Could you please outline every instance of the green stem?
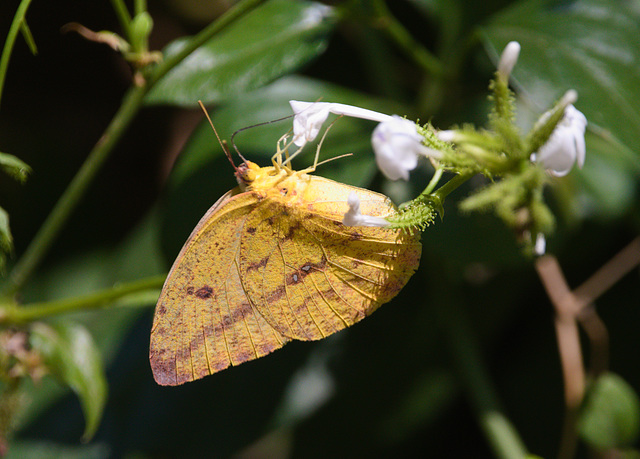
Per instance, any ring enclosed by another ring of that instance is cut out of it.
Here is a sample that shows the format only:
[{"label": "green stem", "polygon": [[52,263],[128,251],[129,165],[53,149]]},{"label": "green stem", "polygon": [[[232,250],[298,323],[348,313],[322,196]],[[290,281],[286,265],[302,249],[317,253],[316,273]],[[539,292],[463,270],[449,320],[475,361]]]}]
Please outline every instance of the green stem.
[{"label": "green stem", "polygon": [[123,34],[128,42],[131,42],[132,36],[131,23],[132,19],[130,14],[123,0],[111,0],[112,6],[120,23],[120,25],[123,31]]},{"label": "green stem", "polygon": [[146,0],[135,0],[134,3],[134,13],[136,16],[142,13],[147,11],[147,4]]},{"label": "green stem", "polygon": [[32,0],[22,0],[16,12],[8,33],[0,60],[0,101],[1,101],[8,65],[14,44],[19,31],[25,18],[26,12]]},{"label": "green stem", "polygon": [[441,202],[444,202],[444,199],[452,192],[475,175],[475,173],[459,173],[452,178],[430,195],[432,197]]},{"label": "green stem", "polygon": [[429,202],[434,209],[443,217],[444,215],[444,200],[449,194],[475,175],[474,173],[461,173],[457,174],[434,192],[432,190],[440,179],[443,171],[440,169],[435,173],[427,187],[416,200],[421,200],[425,202]]},{"label": "green stem", "polygon": [[11,305],[0,311],[0,323],[16,325],[26,323],[49,316],[103,307],[130,294],[137,293],[147,290],[160,289],[164,282],[166,275],[160,275],[120,285],[107,289],[82,296],[69,299],[28,304],[20,307]]},{"label": "green stem", "polygon": [[429,74],[434,75],[445,75],[445,68],[440,60],[415,40],[402,24],[392,15],[384,1],[385,0],[372,0],[372,6],[377,18],[377,24],[387,35],[394,42],[412,59]]},{"label": "green stem", "polygon": [[435,171],[429,183],[425,189],[421,194],[422,195],[426,195],[424,196],[431,194],[437,185],[442,176],[444,169],[440,167],[435,170]]},{"label": "green stem", "polygon": [[128,126],[143,104],[144,96],[158,80],[183,60],[188,55],[236,19],[266,0],[244,0],[238,4],[191,39],[181,52],[164,61],[156,67],[145,85],[131,88],[126,94],[122,104],[103,135],[89,155],[84,163],[45,221],[27,249],[13,269],[7,283],[2,290],[2,294],[7,297],[13,295],[22,288],[29,277],[41,261],[89,185]]},{"label": "green stem", "polygon": [[504,459],[521,459],[527,456],[527,451],[515,428],[502,411],[495,388],[492,383],[482,357],[479,351],[480,345],[475,339],[473,330],[469,323],[466,313],[455,298],[448,296],[446,301],[436,302],[441,306],[436,308],[441,322],[447,333],[448,344],[466,392],[477,416],[478,422],[494,452],[495,456]]}]

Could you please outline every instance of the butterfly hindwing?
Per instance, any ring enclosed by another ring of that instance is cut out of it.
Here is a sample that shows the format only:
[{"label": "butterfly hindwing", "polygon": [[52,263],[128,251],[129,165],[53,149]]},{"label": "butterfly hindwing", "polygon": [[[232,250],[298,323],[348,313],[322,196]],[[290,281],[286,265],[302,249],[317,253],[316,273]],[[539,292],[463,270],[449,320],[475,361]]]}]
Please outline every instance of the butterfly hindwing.
[{"label": "butterfly hindwing", "polygon": [[355,323],[368,315],[397,294],[418,266],[421,248],[418,238],[400,231],[381,228],[344,226],[341,221],[348,208],[347,197],[352,190],[361,194],[362,208],[371,215],[385,216],[393,211],[392,204],[382,195],[317,177],[312,176],[300,200],[290,200],[278,194],[272,194],[252,210],[245,222],[245,231],[240,241],[240,275],[248,295],[255,307],[276,330],[290,338],[305,340],[320,339]]}]

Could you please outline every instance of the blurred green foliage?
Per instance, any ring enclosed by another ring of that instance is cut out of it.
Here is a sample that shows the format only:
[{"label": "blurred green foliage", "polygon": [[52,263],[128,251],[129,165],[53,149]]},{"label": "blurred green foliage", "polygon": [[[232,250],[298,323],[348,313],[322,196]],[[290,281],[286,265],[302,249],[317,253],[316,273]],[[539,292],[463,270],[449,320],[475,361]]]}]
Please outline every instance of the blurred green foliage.
[{"label": "blurred green foliage", "polygon": [[[196,106],[198,98],[206,101],[221,136],[227,139],[238,129],[289,115],[288,99],[335,101],[432,122],[439,129],[469,122],[486,124],[487,88],[498,54],[509,40],[519,40],[523,52],[513,74],[523,131],[566,89],[579,90],[577,106],[589,119],[586,166],[555,182],[546,195],[559,221],[547,248],[559,258],[572,288],[580,284],[639,232],[640,118],[640,8],[636,1],[399,0],[383,4],[372,0],[322,2],[270,0],[235,22],[227,31],[215,36],[157,83],[146,99],[147,107],[138,114],[38,270],[18,296],[21,303],[42,302],[78,296],[167,271],[182,244],[205,210],[235,184],[232,170],[210,130]],[[446,199],[444,219],[424,231],[422,267],[399,296],[362,323],[318,343],[292,343],[272,355],[180,387],[166,388],[155,385],[148,363],[148,341],[154,303],[154,291],[100,310],[62,315],[42,327],[63,332],[34,348],[49,347],[52,356],[87,331],[95,344],[83,351],[102,355],[109,396],[104,405],[89,387],[75,386],[84,403],[51,378],[23,383],[24,399],[9,446],[10,457],[202,457],[224,457],[240,453],[270,457],[491,457],[493,453],[484,437],[451,354],[451,333],[444,310],[459,316],[479,365],[484,365],[504,410],[531,454],[556,456],[563,416],[562,382],[552,321],[553,311],[529,260],[521,254],[510,231],[491,215],[461,215],[456,204],[481,184],[472,181]],[[0,204],[10,217],[15,246],[11,269],[113,116],[133,77],[130,69],[113,49],[59,31],[70,20],[97,30],[122,31],[109,2],[33,2],[27,15],[38,57],[18,39],[9,65],[0,112],[0,150],[20,158],[34,170],[24,185],[0,178]],[[587,404],[602,407],[603,392],[631,400],[640,387],[637,351],[640,347],[640,286],[637,269],[598,300],[597,307],[611,338],[610,368],[625,381],[597,386]],[[400,203],[424,189],[432,169],[425,162],[407,183],[385,181],[377,171],[370,146],[371,122],[341,118],[332,128],[322,149],[322,160],[348,152],[354,155],[319,167],[319,175],[384,192]],[[169,0],[148,5],[154,25],[150,46],[169,55],[204,27]],[[240,132],[234,141],[247,158],[266,166],[290,119]],[[397,39],[390,18],[402,25],[415,44],[427,50],[445,71],[433,72]],[[603,432],[587,417],[581,431],[590,444],[613,446],[597,438]],[[0,31],[8,30],[17,2],[0,3]],[[98,360],[90,357],[84,378],[102,381]],[[294,164],[301,169],[312,161],[312,148]],[[80,444],[81,436],[98,427],[90,444]],[[625,448],[635,436],[621,429]]]}]

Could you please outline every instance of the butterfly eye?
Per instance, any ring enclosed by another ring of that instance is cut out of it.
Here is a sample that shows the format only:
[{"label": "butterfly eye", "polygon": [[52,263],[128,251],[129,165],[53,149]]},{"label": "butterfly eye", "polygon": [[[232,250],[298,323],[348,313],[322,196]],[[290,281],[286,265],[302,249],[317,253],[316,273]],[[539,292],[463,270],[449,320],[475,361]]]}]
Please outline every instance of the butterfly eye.
[{"label": "butterfly eye", "polygon": [[242,175],[242,180],[247,184],[249,184],[256,180],[256,174],[255,170],[249,169],[247,169]]}]

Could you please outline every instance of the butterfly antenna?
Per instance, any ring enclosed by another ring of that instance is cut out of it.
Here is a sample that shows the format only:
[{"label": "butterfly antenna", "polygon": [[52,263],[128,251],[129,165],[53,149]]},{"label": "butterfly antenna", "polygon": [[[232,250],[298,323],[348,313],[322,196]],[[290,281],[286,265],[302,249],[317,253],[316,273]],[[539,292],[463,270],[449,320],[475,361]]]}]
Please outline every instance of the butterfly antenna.
[{"label": "butterfly antenna", "polygon": [[237,153],[243,160],[246,164],[246,161],[235,144],[234,141],[234,137],[239,133],[245,130],[270,124],[282,121],[293,117],[295,115],[289,115],[284,117],[264,122],[259,123],[245,127],[241,128],[236,131],[231,135],[230,142],[232,146]]},{"label": "butterfly antenna", "polygon": [[[221,139],[203,103],[199,100],[198,102],[215,134],[216,137],[220,145],[231,164],[235,171],[238,173],[238,169],[234,162],[232,158],[226,141],[222,140]],[[246,162],[242,156],[241,157],[246,164]]]}]

